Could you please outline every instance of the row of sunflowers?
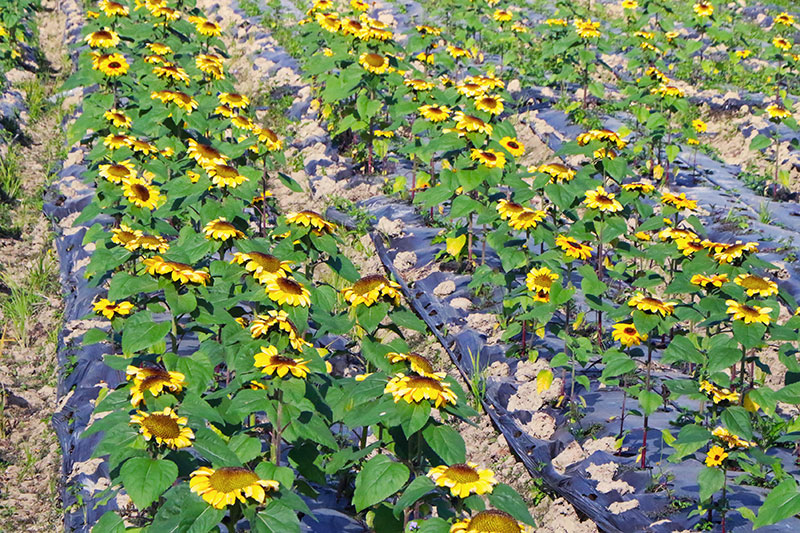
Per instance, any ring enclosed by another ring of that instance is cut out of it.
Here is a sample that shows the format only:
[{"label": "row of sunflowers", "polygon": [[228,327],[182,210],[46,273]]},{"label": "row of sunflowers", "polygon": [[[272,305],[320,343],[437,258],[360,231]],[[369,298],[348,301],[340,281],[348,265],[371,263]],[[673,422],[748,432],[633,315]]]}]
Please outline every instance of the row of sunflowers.
[{"label": "row of sunflowers", "polygon": [[[94,304],[94,312],[109,322],[109,327],[91,329],[82,343],[107,343],[105,363],[125,377],[119,386],[101,388],[95,406],[95,419],[85,436],[103,432],[93,456],[106,458],[111,476],[109,487],[97,498],[107,500],[126,493],[130,503],[102,516],[93,531],[218,531],[300,531],[300,521],[314,525],[313,507],[336,487],[346,509],[379,531],[398,531],[411,527],[430,532],[471,531],[499,526],[511,531],[525,531],[534,523],[521,497],[486,468],[467,461],[468,449],[452,423],[474,416],[458,383],[410,348],[404,334],[425,329],[422,322],[402,306],[398,284],[380,275],[362,277],[345,254],[336,227],[314,211],[281,213],[271,189],[300,194],[302,188],[283,172],[285,140],[261,123],[248,96],[235,91],[220,27],[188,2],[149,1],[131,3],[104,0],[86,13],[85,48],[68,86],[92,87],[70,132],[85,148],[88,169],[83,176],[97,188],[94,200],[78,217],[75,224],[93,223],[83,240],[96,246],[85,275],[106,294]],[[333,366],[347,361],[346,353],[362,358],[347,378]]]},{"label": "row of sunflowers", "polygon": [[[505,83],[516,72],[505,64],[487,63],[474,33],[423,23],[402,34],[369,14],[370,5],[354,0],[348,6],[317,0],[298,26],[305,71],[317,94],[322,116],[343,148],[355,148],[366,173],[391,172],[395,162],[413,168],[410,178],[396,177],[394,191],[410,199],[433,224],[443,227],[443,257],[464,258],[476,295],[496,286],[504,287],[503,321],[507,326],[503,336],[520,357],[548,356],[551,368],[536,376],[543,390],[549,387],[557,371],[568,379],[557,404],[577,423],[585,404],[580,395],[597,387],[581,369],[602,365],[602,385],[620,387],[639,407],[622,404],[621,421],[636,415],[641,420],[635,464],[649,468],[649,417],[663,407],[673,412],[677,435],[668,430],[658,434],[672,449],[671,462],[697,461],[699,490],[691,516],[725,519],[731,511],[728,490],[730,482],[774,488],[758,510],[739,507],[736,511],[759,527],[780,521],[800,512],[791,453],[799,428],[790,414],[800,400],[792,375],[798,370],[797,348],[800,320],[796,315],[797,301],[775,281],[780,269],[758,258],[758,242],[718,242],[702,224],[697,202],[664,186],[679,148],[677,136],[668,126],[674,117],[691,110],[683,92],[668,81],[652,59],[636,65],[640,77],[627,86],[637,129],[591,128],[564,145],[554,159],[524,166],[525,151],[508,111],[515,105]],[[508,24],[515,14],[496,3],[475,2],[459,17],[457,7],[436,22],[467,21],[477,11],[490,34],[489,20]],[[576,18],[575,27],[571,40],[581,45],[599,36],[598,23]],[[778,99],[763,111],[776,121],[793,124],[788,100]],[[655,380],[656,365],[682,371],[683,379]],[[696,115],[684,129],[692,140],[706,128]],[[562,349],[552,354],[535,337],[559,338]],[[500,266],[492,268],[486,259],[487,249],[498,256]],[[620,426],[620,446],[633,434]],[[583,54],[587,66],[595,60]]]},{"label": "row of sunflowers", "polygon": [[0,1],[0,74],[3,74],[19,64],[24,52],[23,47],[29,45],[32,35],[30,31],[29,22],[35,11],[40,5],[39,0]]}]

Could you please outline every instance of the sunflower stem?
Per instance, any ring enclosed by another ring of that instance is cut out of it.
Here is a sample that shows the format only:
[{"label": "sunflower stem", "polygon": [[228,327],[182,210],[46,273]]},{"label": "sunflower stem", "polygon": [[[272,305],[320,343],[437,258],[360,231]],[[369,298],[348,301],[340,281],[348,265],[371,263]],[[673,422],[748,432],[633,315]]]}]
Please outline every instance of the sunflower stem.
[{"label": "sunflower stem", "polygon": [[229,515],[229,520],[227,524],[227,529],[229,533],[236,533],[236,525],[241,518],[242,514],[239,502],[238,501],[230,508]]}]

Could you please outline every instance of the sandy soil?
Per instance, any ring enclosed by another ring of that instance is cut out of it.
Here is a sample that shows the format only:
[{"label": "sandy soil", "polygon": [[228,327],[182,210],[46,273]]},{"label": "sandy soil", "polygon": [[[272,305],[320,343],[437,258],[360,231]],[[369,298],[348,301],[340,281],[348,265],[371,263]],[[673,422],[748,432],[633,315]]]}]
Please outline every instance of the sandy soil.
[{"label": "sandy soil", "polygon": [[[18,148],[21,156],[19,167],[23,184],[18,203],[11,212],[12,226],[18,230],[0,238],[0,287],[4,293],[0,297],[0,323],[4,324],[0,348],[0,532],[52,532],[60,529],[61,516],[59,488],[60,449],[49,420],[56,402],[56,332],[61,319],[62,305],[57,277],[58,267],[52,244],[50,225],[41,212],[40,202],[42,191],[63,144],[61,137],[52,134],[59,129],[59,108],[45,110],[40,119],[29,122],[26,131],[31,143]],[[44,0],[44,10],[37,17],[41,48],[47,58],[40,77],[47,97],[55,91],[66,68],[62,63],[65,51],[63,47],[63,15],[53,10],[57,5],[56,0]],[[29,295],[32,303],[26,307],[27,324],[15,326],[13,309],[14,293],[8,294],[12,287]]]}]

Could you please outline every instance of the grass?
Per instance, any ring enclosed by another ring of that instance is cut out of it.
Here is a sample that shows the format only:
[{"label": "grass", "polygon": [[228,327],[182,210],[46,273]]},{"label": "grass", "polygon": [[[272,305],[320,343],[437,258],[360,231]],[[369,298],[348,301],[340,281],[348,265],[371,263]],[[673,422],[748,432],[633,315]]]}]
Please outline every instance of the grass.
[{"label": "grass", "polygon": [[45,85],[38,79],[34,80],[24,81],[18,84],[18,88],[25,92],[25,100],[28,110],[28,114],[31,121],[38,121],[43,115],[48,104],[46,100]]},{"label": "grass", "polygon": [[470,361],[472,366],[472,372],[469,378],[468,385],[472,394],[472,407],[479,412],[482,408],[482,402],[485,396],[487,387],[486,380],[486,370],[480,370],[480,352],[473,354],[472,350],[468,349]]},{"label": "grass", "polygon": [[5,319],[10,322],[16,335],[17,343],[26,348],[30,340],[29,335],[29,326],[32,320],[36,305],[41,302],[41,298],[25,284],[16,282],[9,275],[1,275],[0,279],[5,286],[9,289],[9,294],[0,304],[0,308]]},{"label": "grass", "polygon": [[0,202],[5,203],[13,202],[17,197],[21,189],[22,182],[20,170],[20,157],[15,144],[10,144],[5,155],[0,158]]}]

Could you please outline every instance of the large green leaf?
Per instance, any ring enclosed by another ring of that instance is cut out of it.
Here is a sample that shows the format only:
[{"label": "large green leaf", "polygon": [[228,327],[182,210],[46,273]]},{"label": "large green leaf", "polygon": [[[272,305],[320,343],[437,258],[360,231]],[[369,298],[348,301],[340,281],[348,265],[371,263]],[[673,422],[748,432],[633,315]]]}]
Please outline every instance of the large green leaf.
[{"label": "large green leaf", "polygon": [[723,487],[725,476],[724,472],[718,468],[705,467],[700,472],[698,476],[698,482],[700,490],[699,493],[701,503],[706,501]]},{"label": "large green leaf", "polygon": [[502,483],[495,486],[492,493],[488,497],[491,504],[498,509],[506,512],[519,521],[523,522],[532,526],[536,525],[534,520],[529,511],[527,505],[520,495],[512,488],[508,485]]},{"label": "large green leaf", "polygon": [[758,512],[758,515],[753,524],[754,529],[773,524],[795,515],[800,514],[800,494],[795,480],[789,477],[771,490]]},{"label": "large green leaf", "polygon": [[130,459],[124,463],[120,471],[123,487],[138,509],[142,510],[158,499],[172,484],[178,477],[178,466],[171,461],[140,457]]},{"label": "large green leaf", "polygon": [[356,478],[353,504],[358,512],[378,503],[399,491],[408,479],[410,474],[409,469],[404,465],[394,461],[385,455],[378,455],[365,463]]},{"label": "large green leaf", "polygon": [[150,313],[145,311],[134,314],[126,320],[125,329],[123,330],[121,346],[124,354],[131,355],[137,352],[145,350],[158,343],[164,340],[171,327],[171,323],[167,321],[163,322],[154,322]]}]

